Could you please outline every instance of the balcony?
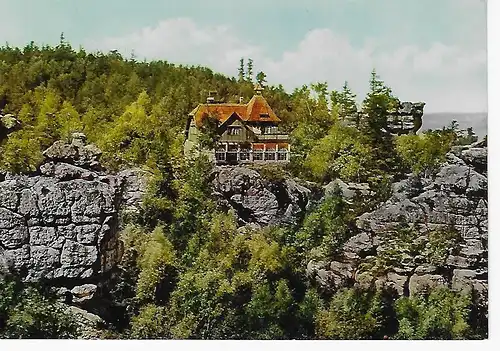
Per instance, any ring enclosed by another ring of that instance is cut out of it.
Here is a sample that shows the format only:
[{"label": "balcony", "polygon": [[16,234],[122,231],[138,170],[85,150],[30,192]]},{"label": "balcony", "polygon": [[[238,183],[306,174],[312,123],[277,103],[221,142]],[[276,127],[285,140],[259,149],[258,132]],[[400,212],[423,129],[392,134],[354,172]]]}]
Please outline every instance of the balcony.
[{"label": "balcony", "polygon": [[274,151],[260,151],[242,150],[237,152],[231,151],[226,152],[224,151],[215,151],[215,160],[217,164],[225,164],[248,163],[269,163],[274,162],[281,163],[285,163],[289,162],[289,152],[286,150]]}]

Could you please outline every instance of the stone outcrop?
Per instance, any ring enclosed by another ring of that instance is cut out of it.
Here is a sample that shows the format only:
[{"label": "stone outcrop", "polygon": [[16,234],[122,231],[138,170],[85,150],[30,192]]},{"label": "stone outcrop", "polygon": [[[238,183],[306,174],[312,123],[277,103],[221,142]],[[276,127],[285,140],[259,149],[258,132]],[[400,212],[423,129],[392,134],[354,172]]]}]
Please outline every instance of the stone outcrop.
[{"label": "stone outcrop", "polygon": [[324,192],[326,196],[333,194],[336,188],[338,188],[344,200],[351,202],[358,198],[366,197],[374,195],[374,192],[370,190],[369,184],[365,183],[346,183],[340,179],[336,179],[325,186],[324,187]]},{"label": "stone outcrop", "polygon": [[403,134],[407,134],[411,133],[416,134],[418,130],[422,127],[422,117],[424,112],[425,102],[400,102],[398,108],[392,113],[387,117],[387,129],[390,133],[399,135]]},{"label": "stone outcrop", "polygon": [[102,173],[99,161],[100,151],[95,146],[86,144],[84,134],[74,134],[71,143],[57,142],[44,152],[45,160],[35,175],[16,175],[6,174],[4,179],[0,181],[0,268],[14,270],[27,281],[50,280],[54,286],[65,286],[64,294],[70,294],[74,300],[82,302],[92,298],[96,291],[95,282],[99,276],[111,270],[120,259],[121,245],[118,239],[118,213],[123,210],[138,211],[141,195],[145,190],[145,172],[138,170],[127,170],[115,175]]},{"label": "stone outcrop", "polygon": [[[390,111],[387,117],[386,124],[383,130],[387,133],[395,135],[400,135],[413,133],[416,134],[422,126],[425,103],[423,102],[401,102],[401,100],[394,110]],[[366,123],[368,119],[368,115],[362,112],[357,112],[356,114],[346,119],[343,123],[349,126],[357,128]]]},{"label": "stone outcrop", "polygon": [[[357,221],[359,232],[344,244],[341,254],[332,262],[310,262],[307,268],[307,275],[325,290],[334,291],[343,286],[370,284],[391,287],[399,294],[411,295],[418,294],[439,286],[445,286],[458,291],[475,291],[475,296],[485,305],[487,301],[487,266],[488,235],[487,194],[487,147],[484,141],[464,147],[454,148],[447,156],[447,161],[441,168],[434,179],[422,179],[412,176],[394,184],[392,197],[373,211],[360,216]],[[443,247],[436,246],[435,239],[431,234],[440,231],[453,233]],[[403,222],[414,236],[409,238],[397,237]],[[377,267],[376,263],[385,256],[393,261],[385,267]],[[398,256],[392,250],[399,245],[401,249]]]},{"label": "stone outcrop", "polygon": [[220,166],[214,171],[213,187],[215,194],[224,205],[235,210],[241,225],[254,224],[259,226],[295,224],[301,222],[306,210],[316,196],[311,190],[292,179],[267,180],[255,170],[237,166]]}]

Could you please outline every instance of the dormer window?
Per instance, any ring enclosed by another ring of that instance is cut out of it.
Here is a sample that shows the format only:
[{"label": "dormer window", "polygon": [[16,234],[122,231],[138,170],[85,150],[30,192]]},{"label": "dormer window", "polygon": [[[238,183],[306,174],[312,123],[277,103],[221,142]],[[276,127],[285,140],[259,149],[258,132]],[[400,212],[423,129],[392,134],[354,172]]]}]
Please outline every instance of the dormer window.
[{"label": "dormer window", "polygon": [[271,116],[267,113],[262,113],[261,115],[260,113],[260,118],[265,119],[271,118],[269,117]]},{"label": "dormer window", "polygon": [[241,135],[241,127],[228,127],[227,131],[228,135]]}]

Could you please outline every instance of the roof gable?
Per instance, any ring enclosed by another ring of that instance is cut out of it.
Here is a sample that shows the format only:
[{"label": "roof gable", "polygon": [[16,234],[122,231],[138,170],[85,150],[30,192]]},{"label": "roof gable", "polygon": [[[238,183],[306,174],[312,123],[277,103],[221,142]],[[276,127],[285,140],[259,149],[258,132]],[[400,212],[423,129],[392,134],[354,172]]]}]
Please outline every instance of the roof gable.
[{"label": "roof gable", "polygon": [[276,115],[269,105],[264,97],[260,95],[254,95],[248,104],[247,111],[246,121],[256,122],[257,121],[264,121],[279,122],[281,121]]},{"label": "roof gable", "polygon": [[234,113],[243,121],[254,122],[266,121],[275,122],[281,122],[262,95],[256,93],[247,104],[234,104],[230,103],[226,104],[199,104],[189,115],[194,117],[195,124],[199,127],[201,126],[204,119],[208,117],[216,118],[221,125],[227,122]]}]

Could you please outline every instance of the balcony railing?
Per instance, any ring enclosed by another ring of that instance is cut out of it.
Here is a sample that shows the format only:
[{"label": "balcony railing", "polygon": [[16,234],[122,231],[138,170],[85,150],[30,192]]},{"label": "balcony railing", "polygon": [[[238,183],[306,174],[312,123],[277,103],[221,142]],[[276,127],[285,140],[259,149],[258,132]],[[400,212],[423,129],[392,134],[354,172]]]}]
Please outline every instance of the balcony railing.
[{"label": "balcony railing", "polygon": [[243,150],[235,152],[231,151],[226,152],[224,151],[215,151],[215,159],[217,163],[250,163],[254,162],[257,163],[261,162],[265,163],[272,162],[289,162],[289,157],[290,153],[286,150],[272,151],[268,150],[264,151],[254,151]]},{"label": "balcony railing", "polygon": [[257,138],[259,141],[263,141],[280,140],[285,141],[289,139],[289,136],[286,134],[256,134]]}]

